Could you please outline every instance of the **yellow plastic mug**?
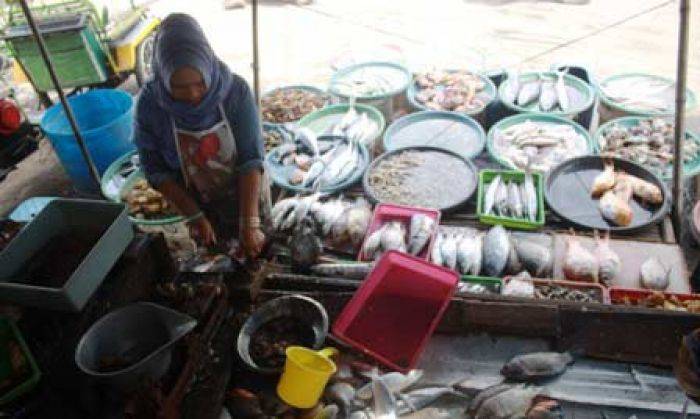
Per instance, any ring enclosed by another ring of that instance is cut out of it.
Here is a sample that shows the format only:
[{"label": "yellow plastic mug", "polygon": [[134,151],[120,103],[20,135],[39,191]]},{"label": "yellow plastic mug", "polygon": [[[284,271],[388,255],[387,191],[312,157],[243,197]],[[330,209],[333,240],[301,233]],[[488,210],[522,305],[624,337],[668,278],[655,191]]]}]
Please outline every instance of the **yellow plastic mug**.
[{"label": "yellow plastic mug", "polygon": [[318,351],[298,346],[291,346],[286,349],[286,359],[283,373],[277,387],[278,396],[286,403],[292,407],[305,409],[315,406],[318,402],[330,377],[336,372],[336,364],[329,358],[338,354],[337,349],[329,347]]}]

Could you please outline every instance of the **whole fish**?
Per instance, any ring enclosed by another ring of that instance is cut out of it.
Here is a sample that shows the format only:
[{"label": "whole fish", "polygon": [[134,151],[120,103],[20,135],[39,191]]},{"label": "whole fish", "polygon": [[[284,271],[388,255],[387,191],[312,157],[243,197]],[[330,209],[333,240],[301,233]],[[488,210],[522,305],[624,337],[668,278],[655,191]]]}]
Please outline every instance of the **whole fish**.
[{"label": "whole fish", "polygon": [[600,239],[597,230],[594,230],[594,236],[597,246],[595,251],[595,255],[598,259],[599,273],[599,280],[605,285],[610,285],[620,271],[621,267],[621,261],[618,255],[611,249],[609,244],[610,238],[610,232],[608,230],[604,239]]},{"label": "whole fish", "polygon": [[438,232],[434,241],[430,259],[432,263],[439,266],[443,266],[442,248],[442,244],[444,240],[444,236],[442,232]]},{"label": "whole fish", "polygon": [[389,224],[385,224],[370,234],[365,241],[362,250],[363,257],[366,259],[374,259],[378,251],[380,251],[382,234],[383,234],[387,227],[388,229]]},{"label": "whole fish", "polygon": [[295,196],[294,198],[288,198],[278,201],[272,208],[271,212],[272,224],[275,231],[280,231],[282,226],[283,221],[288,217],[293,210],[298,204],[298,200]]},{"label": "whole fish", "polygon": [[622,226],[627,226],[631,224],[633,216],[632,210],[627,201],[619,196],[613,191],[606,191],[599,201],[598,208],[603,218],[615,225]]},{"label": "whole fish", "polygon": [[355,390],[350,384],[343,382],[338,382],[331,385],[325,392],[328,399],[339,404],[339,405],[344,417],[347,417],[353,409],[353,401],[355,398]]},{"label": "whole fish", "polygon": [[522,271],[522,264],[520,260],[514,245],[514,240],[515,239],[511,238],[509,244],[510,248],[509,250],[508,257],[506,265],[504,272],[506,274],[516,274]]},{"label": "whole fish", "polygon": [[519,75],[517,70],[508,70],[507,73],[506,85],[504,89],[504,100],[511,103],[514,103],[517,97],[520,90],[520,84]]},{"label": "whole fish", "polygon": [[396,251],[406,252],[406,231],[404,225],[400,222],[389,222],[387,227],[382,233],[380,241],[382,250],[385,252],[392,250],[398,250]]},{"label": "whole fish", "polygon": [[482,258],[482,248],[483,236],[478,232],[475,236],[466,236],[459,242],[457,250],[457,259],[459,266],[461,274],[479,275],[481,270]]},{"label": "whole fish", "polygon": [[614,166],[611,161],[606,161],[604,164],[604,170],[595,177],[593,183],[591,187],[591,196],[595,198],[602,196],[606,192],[611,189],[615,186],[615,181]]},{"label": "whole fish", "polygon": [[642,264],[640,268],[640,278],[642,286],[647,289],[662,291],[668,287],[669,283],[670,269],[667,269],[659,259],[655,257],[651,257]]},{"label": "whole fish", "polygon": [[496,194],[498,190],[499,186],[501,182],[501,175],[497,175],[492,181],[489,185],[484,196],[484,206],[483,208],[484,214],[491,214],[496,200]]},{"label": "whole fish", "polygon": [[517,239],[514,245],[519,258],[526,270],[536,277],[543,278],[548,276],[552,271],[553,259],[551,250],[544,246],[529,240]]},{"label": "whole fish", "polygon": [[298,225],[289,241],[290,254],[292,261],[292,266],[296,269],[302,271],[307,271],[312,265],[316,264],[323,250],[323,246],[319,237],[315,235],[313,222],[307,218]]},{"label": "whole fish", "polygon": [[511,217],[519,218],[523,218],[523,205],[520,198],[520,192],[517,183],[511,181],[508,185],[508,203],[509,213]]},{"label": "whole fish", "polygon": [[411,255],[417,255],[424,249],[432,236],[435,225],[434,219],[423,214],[413,214],[410,221],[408,250]]},{"label": "whole fish", "polygon": [[564,76],[567,72],[566,68],[565,70],[557,72],[556,90],[558,103],[560,108],[563,112],[567,112],[570,108],[570,101],[569,99],[565,81]]},{"label": "whole fish", "polygon": [[470,417],[474,417],[479,410],[481,406],[484,402],[492,397],[497,395],[514,387],[513,385],[507,384],[497,384],[480,391],[470,403],[468,407],[467,412],[470,416]]},{"label": "whole fish", "polygon": [[297,130],[295,139],[311,152],[313,157],[319,156],[319,147],[317,137],[315,133],[310,129],[305,127]]},{"label": "whole fish", "polygon": [[311,186],[321,174],[325,167],[324,163],[321,161],[315,161],[311,166],[307,172],[304,175],[300,184],[305,187]]},{"label": "whole fish", "polygon": [[353,247],[357,248],[360,246],[368,228],[372,215],[372,210],[370,205],[363,197],[359,197],[347,210],[346,225],[346,229],[347,235]]},{"label": "whole fish", "polygon": [[375,419],[394,419],[398,417],[397,412],[397,405],[395,397],[387,387],[382,378],[383,377],[376,377],[372,379],[373,407],[373,412]]},{"label": "whole fish", "polygon": [[548,112],[552,110],[558,104],[557,92],[554,81],[544,81],[541,87],[541,91],[539,97],[539,107],[541,111]]},{"label": "whole fish", "polygon": [[566,251],[563,266],[563,271],[567,280],[578,281],[591,282],[595,283],[598,282],[598,261],[596,257],[584,247],[575,236],[568,236],[566,243]]},{"label": "whole fish", "polygon": [[371,263],[360,263],[362,262],[355,263],[350,262],[346,263],[329,263],[317,264],[311,267],[311,272],[316,275],[323,276],[340,277],[354,279],[364,279],[371,271],[374,265]]},{"label": "whole fish", "polygon": [[444,396],[449,395],[465,398],[462,394],[449,387],[442,387],[427,387],[413,390],[402,395],[397,403],[397,410],[400,416],[406,415],[410,413],[424,408],[430,405],[438,399]]},{"label": "whole fish", "polygon": [[515,386],[511,388],[496,394],[484,401],[480,406],[474,417],[476,419],[499,419],[524,418],[534,398],[540,391],[540,387]]},{"label": "whole fish", "polygon": [[319,193],[315,193],[299,199],[299,203],[296,207],[292,215],[294,216],[294,225],[299,225],[303,219],[305,219],[308,214],[312,204],[319,200],[320,195]]},{"label": "whole fish", "polygon": [[509,361],[501,368],[501,374],[508,379],[519,381],[528,381],[552,377],[562,374],[566,370],[567,366],[573,363],[573,358],[569,353],[545,352],[537,352],[516,356]]},{"label": "whole fish", "polygon": [[524,200],[524,204],[527,208],[527,213],[530,221],[534,223],[537,219],[538,213],[538,199],[532,174],[528,171],[526,171],[523,184],[525,191],[526,196],[526,200]]},{"label": "whole fish", "polygon": [[[405,389],[416,383],[423,375],[423,370],[414,369],[405,374],[398,372],[391,372],[386,374],[380,375],[377,370],[373,370],[368,374],[370,378],[380,376],[387,388],[392,394],[400,393]],[[371,382],[357,390],[357,398],[361,400],[368,400],[372,398],[372,382]]]},{"label": "whole fish", "polygon": [[626,179],[631,185],[633,194],[643,202],[657,205],[663,203],[663,193],[659,187],[652,183],[631,175],[624,173],[618,173],[618,179],[621,178]]},{"label": "whole fish", "polygon": [[496,191],[496,195],[495,204],[498,215],[503,217],[508,215],[508,188],[506,182],[500,181],[498,187]]},{"label": "whole fish", "polygon": [[458,236],[454,234],[444,236],[441,245],[442,258],[443,262],[443,266],[454,270],[456,268],[457,260],[457,252]]},{"label": "whole fish", "polygon": [[317,211],[315,211],[315,216],[317,220],[321,225],[323,234],[325,236],[329,234],[334,223],[342,214],[347,204],[341,199],[334,199],[321,204]]},{"label": "whole fish", "polygon": [[541,86],[541,82],[538,77],[537,80],[530,82],[524,84],[521,88],[518,94],[516,104],[519,106],[527,106],[538,98],[540,94]]},{"label": "whole fish", "polygon": [[532,221],[529,212],[529,208],[527,204],[528,202],[527,191],[524,182],[519,185],[519,190],[521,202],[523,203],[523,217],[527,219]]},{"label": "whole fish", "polygon": [[506,231],[501,225],[496,225],[490,229],[485,238],[483,244],[482,269],[486,276],[495,277],[499,277],[503,272],[507,262],[510,249],[510,241]]}]

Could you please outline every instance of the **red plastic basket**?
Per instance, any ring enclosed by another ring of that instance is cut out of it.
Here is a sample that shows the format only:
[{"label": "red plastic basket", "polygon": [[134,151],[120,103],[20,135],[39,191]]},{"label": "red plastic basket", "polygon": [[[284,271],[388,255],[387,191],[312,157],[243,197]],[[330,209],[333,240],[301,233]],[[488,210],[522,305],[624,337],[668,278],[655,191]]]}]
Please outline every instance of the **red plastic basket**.
[{"label": "red plastic basket", "polygon": [[407,372],[415,366],[421,353],[442,317],[454,293],[459,277],[456,273],[448,269],[434,265],[416,257],[395,251],[389,251],[382,257],[334,323],[332,331],[338,339],[373,357],[383,364],[398,371]]},{"label": "red plastic basket", "polygon": [[431,218],[435,221],[435,229],[426,247],[417,256],[422,259],[428,260],[438,228],[441,216],[440,210],[389,204],[378,204],[375,208],[371,222],[368,228],[357,258],[360,261],[367,261],[363,256],[362,250],[368,237],[385,223],[393,221],[400,221],[405,225],[407,233],[409,231],[411,216],[415,214],[423,214]]},{"label": "red plastic basket", "polygon": [[[627,299],[635,304],[640,300],[645,298],[659,291],[657,291],[642,289],[633,289],[618,287],[613,287],[609,289],[611,302],[614,304],[624,304],[626,298]],[[675,296],[678,300],[682,301],[695,300],[700,300],[700,294],[688,294],[664,292],[662,293],[667,297]]]},{"label": "red plastic basket", "polygon": [[[601,303],[610,304],[610,296],[607,289],[600,284],[581,282],[561,280],[552,280],[535,278],[530,280],[536,285],[556,285],[572,289],[576,289],[587,290],[594,289],[600,292],[601,298],[602,299]],[[513,277],[511,276],[504,277],[504,285],[508,283]],[[556,299],[551,301],[557,301]]]}]

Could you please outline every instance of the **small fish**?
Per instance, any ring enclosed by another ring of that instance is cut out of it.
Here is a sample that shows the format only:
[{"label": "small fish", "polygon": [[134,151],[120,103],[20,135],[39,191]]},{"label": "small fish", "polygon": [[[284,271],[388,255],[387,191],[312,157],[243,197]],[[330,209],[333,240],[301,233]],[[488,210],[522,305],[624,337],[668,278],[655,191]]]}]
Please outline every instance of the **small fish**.
[{"label": "small fish", "polygon": [[669,283],[670,270],[656,257],[651,257],[642,264],[640,268],[640,281],[643,288],[660,291],[664,291],[668,287]]},{"label": "small fish", "polygon": [[518,94],[516,104],[519,106],[527,106],[538,98],[540,94],[541,86],[541,82],[538,77],[537,80],[530,82],[524,84],[521,88]]},{"label": "small fish", "polygon": [[584,247],[576,237],[572,235],[567,237],[565,258],[564,256],[563,271],[566,279],[574,281],[592,282],[598,283],[598,261],[596,257]]},{"label": "small fish", "polygon": [[408,414],[424,408],[430,405],[438,399],[444,396],[449,395],[465,398],[462,394],[449,387],[426,387],[411,391],[401,396],[397,403],[397,410],[400,416]]},{"label": "small fish", "polygon": [[501,182],[501,175],[497,175],[492,181],[489,185],[486,191],[484,198],[484,209],[483,207],[484,214],[491,215],[496,199],[496,194],[498,190],[499,186]]},{"label": "small fish", "polygon": [[496,209],[499,216],[507,216],[508,212],[508,188],[506,182],[500,181],[498,185],[496,192],[496,196],[495,203]]},{"label": "small fish", "polygon": [[594,237],[597,244],[595,254],[598,260],[599,272],[598,276],[601,282],[605,285],[609,285],[617,276],[621,269],[621,261],[618,255],[611,249],[609,244],[610,240],[610,233],[608,229],[603,240],[599,239],[598,231],[594,229]]},{"label": "small fish", "polygon": [[603,217],[614,225],[623,226],[627,226],[631,224],[633,216],[633,213],[627,201],[619,196],[613,191],[606,191],[599,201],[598,208]]},{"label": "small fish", "polygon": [[381,246],[381,241],[382,235],[389,224],[385,224],[378,229],[371,233],[365,241],[362,250],[363,257],[366,259],[374,259]]},{"label": "small fish", "polygon": [[329,263],[317,264],[311,267],[311,273],[322,276],[340,277],[354,279],[364,279],[371,271],[374,265],[371,263],[361,263],[363,262],[353,263],[350,262],[346,263]]},{"label": "small fish", "polygon": [[321,174],[325,167],[324,163],[320,161],[316,161],[311,165],[309,169],[304,175],[301,181],[301,185],[305,187],[311,186]]},{"label": "small fish", "polygon": [[441,245],[441,249],[443,262],[443,266],[455,270],[457,262],[457,251],[458,237],[455,233],[451,235],[446,235],[443,239]]},{"label": "small fish", "polygon": [[513,240],[516,251],[521,262],[526,270],[536,277],[541,278],[547,277],[551,273],[553,264],[552,251],[546,247],[529,240],[517,239],[518,240]]},{"label": "small fish", "polygon": [[527,206],[527,213],[530,221],[535,222],[537,218],[538,214],[538,199],[536,191],[532,174],[529,170],[525,172],[524,183],[523,183],[526,195],[526,200],[523,201],[526,208]]},{"label": "small fish", "polygon": [[537,352],[533,353],[515,356],[502,367],[501,374],[508,379],[519,381],[528,381],[552,377],[562,374],[566,370],[567,366],[573,363],[573,358],[569,353],[545,352]]},{"label": "small fish", "polygon": [[473,236],[466,236],[459,242],[457,250],[457,259],[461,274],[479,275],[481,270],[482,256],[482,246],[483,236],[478,233]]},{"label": "small fish", "polygon": [[401,222],[390,222],[387,227],[382,233],[380,241],[382,250],[386,252],[391,250],[395,250],[406,253],[406,230],[404,226]]},{"label": "small fish", "polygon": [[443,266],[442,248],[442,244],[444,240],[444,236],[442,232],[438,232],[435,239],[431,253],[431,258],[432,263],[439,266]]},{"label": "small fish", "polygon": [[428,243],[433,233],[435,225],[435,221],[430,217],[423,214],[415,214],[411,217],[410,224],[410,228],[408,250],[411,255],[418,255],[423,250]]},{"label": "small fish", "polygon": [[482,268],[486,276],[495,277],[499,277],[504,270],[507,262],[510,249],[510,241],[506,231],[501,225],[496,225],[489,230],[484,240],[483,245]]},{"label": "small fish", "polygon": [[343,413],[344,417],[347,417],[353,409],[353,401],[355,398],[355,390],[350,384],[343,382],[338,382],[331,385],[326,391],[326,395],[330,400],[339,404],[340,405],[340,409]]},{"label": "small fish", "polygon": [[604,170],[595,177],[593,183],[591,187],[591,196],[595,198],[602,196],[606,192],[614,187],[616,182],[614,171],[614,164],[610,161],[606,161],[604,164]]},{"label": "small fish", "polygon": [[556,90],[558,103],[560,108],[563,112],[567,112],[570,108],[570,101],[569,99],[565,81],[564,76],[568,71],[566,68],[565,70],[557,72]]},{"label": "small fish", "polygon": [[534,399],[541,389],[538,387],[527,387],[520,385],[505,390],[494,395],[482,402],[478,410],[474,416],[475,419],[499,419],[524,418]]},{"label": "small fish", "polygon": [[387,387],[382,378],[383,377],[374,377],[372,380],[373,406],[373,413],[376,419],[394,419],[398,417],[397,412],[397,405],[395,397]]},{"label": "small fish", "polygon": [[519,75],[517,70],[508,70],[507,72],[506,85],[504,89],[504,100],[508,102],[513,103],[516,99],[520,90],[520,84]]},{"label": "small fish", "polygon": [[511,181],[508,185],[508,202],[509,212],[512,217],[519,218],[523,218],[523,205],[520,198],[520,192],[517,183]]},{"label": "small fish", "polygon": [[307,149],[311,152],[313,157],[319,156],[319,147],[317,137],[315,133],[310,129],[305,127],[298,130],[296,134],[295,140],[303,145]]},{"label": "small fish", "polygon": [[557,91],[554,81],[544,81],[542,84],[541,90],[539,98],[539,107],[541,111],[548,112],[552,110],[558,104]]}]

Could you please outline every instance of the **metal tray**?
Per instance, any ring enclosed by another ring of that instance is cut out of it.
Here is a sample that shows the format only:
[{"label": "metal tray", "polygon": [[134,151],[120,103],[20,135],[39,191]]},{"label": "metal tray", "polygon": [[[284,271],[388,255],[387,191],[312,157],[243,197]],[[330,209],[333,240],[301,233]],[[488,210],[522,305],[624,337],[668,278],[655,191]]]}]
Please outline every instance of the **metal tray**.
[{"label": "metal tray", "polygon": [[598,156],[584,156],[568,160],[553,168],[545,178],[545,199],[551,210],[563,219],[578,227],[623,232],[638,230],[653,224],[659,223],[669,210],[670,193],[664,183],[654,174],[645,168],[628,160],[617,158],[612,158],[616,170],[622,169],[629,174],[650,182],[661,188],[665,200],[660,206],[652,207],[644,207],[635,197],[629,201],[634,215],[630,226],[615,226],[604,219],[598,209],[598,200],[590,197],[590,187],[594,179],[603,168],[603,159]]}]

